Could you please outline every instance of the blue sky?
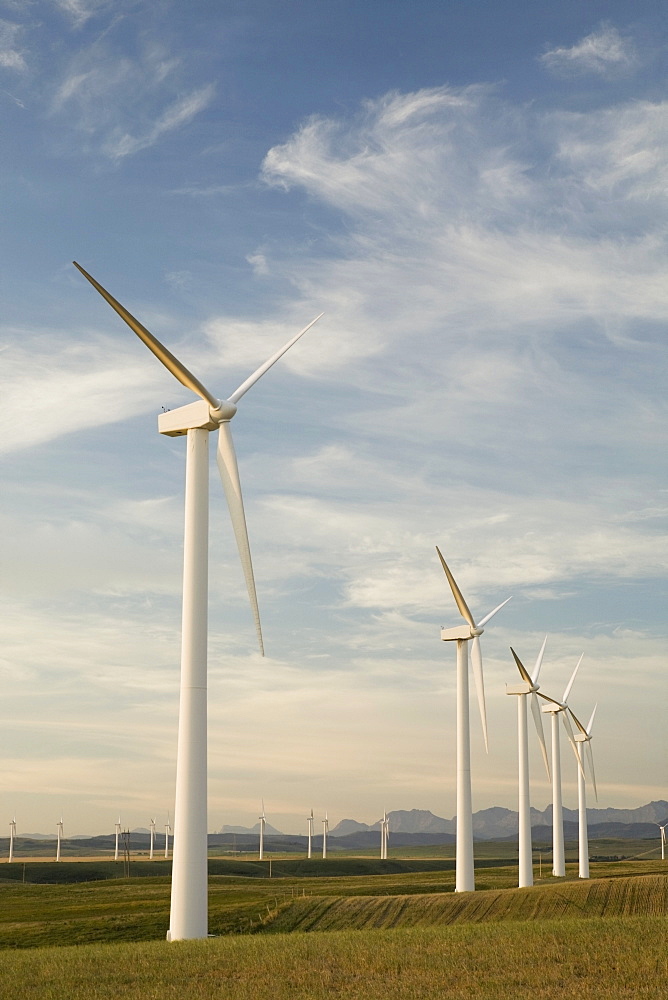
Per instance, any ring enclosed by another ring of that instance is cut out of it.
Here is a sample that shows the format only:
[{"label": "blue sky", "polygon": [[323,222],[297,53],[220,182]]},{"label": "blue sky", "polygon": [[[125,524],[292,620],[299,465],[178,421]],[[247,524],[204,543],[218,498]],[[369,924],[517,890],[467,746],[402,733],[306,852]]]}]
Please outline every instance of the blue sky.
[{"label": "blue sky", "polygon": [[[585,654],[571,703],[582,717],[599,701],[594,742],[600,805],[631,807],[666,796],[666,323],[666,25],[657,3],[242,3],[5,2],[0,2],[0,91],[3,192],[0,341],[4,640],[0,660],[3,712],[2,807],[23,831],[52,830],[62,811],[69,833],[110,831],[118,814],[132,827],[172,809],[178,680],[183,442],[157,436],[155,414],[191,400],[70,265],[76,258],[218,394],[227,395],[287,338],[323,309],[326,317],[243,399],[234,424],[268,656],[260,659],[222,496],[211,475],[210,826],[255,822],[262,797],[273,826],[303,832],[309,808],[372,822],[387,808],[423,808],[454,815],[454,651],[439,642],[439,626],[459,622],[433,547],[440,546],[476,614],[514,596],[483,636],[491,754],[473,727],[474,808],[516,805],[515,707],[504,688],[514,677],[509,644],[530,662],[549,633],[542,687],[558,698],[581,651]],[[535,745],[532,750],[533,804],[544,809],[550,795]],[[565,750],[566,806],[576,804],[574,761]]]}]

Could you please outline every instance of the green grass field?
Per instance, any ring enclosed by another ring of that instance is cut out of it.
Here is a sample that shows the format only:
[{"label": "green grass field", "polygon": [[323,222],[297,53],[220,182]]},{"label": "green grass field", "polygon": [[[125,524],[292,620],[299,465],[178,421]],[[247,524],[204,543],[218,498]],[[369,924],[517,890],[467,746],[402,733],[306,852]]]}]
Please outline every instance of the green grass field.
[{"label": "green grass field", "polygon": [[667,972],[664,917],[611,917],[605,920],[552,920],[369,931],[245,936],[170,945],[160,943],[104,945],[5,953],[0,968],[0,995],[3,999],[19,995],[24,1000],[200,1000],[333,1000],[465,1000],[655,1000],[664,994]]},{"label": "green grass field", "polygon": [[339,997],[390,1000],[433,998],[568,998],[590,1000],[666,996],[666,914],[668,910],[667,864],[652,860],[593,863],[591,880],[578,880],[576,866],[569,866],[566,879],[554,879],[548,874],[531,889],[516,890],[517,866],[505,863],[479,868],[476,893],[454,894],[454,871],[447,861],[341,858],[326,862],[294,859],[275,860],[269,880],[267,863],[212,859],[210,877],[210,929],[218,938],[166,945],[170,883],[164,863],[138,863],[136,878],[116,879],[114,862],[81,863],[26,865],[26,875],[40,876],[41,882],[0,879],[0,998],[20,996],[20,1000],[94,1000],[113,997],[193,1000],[206,997],[293,1000]]}]

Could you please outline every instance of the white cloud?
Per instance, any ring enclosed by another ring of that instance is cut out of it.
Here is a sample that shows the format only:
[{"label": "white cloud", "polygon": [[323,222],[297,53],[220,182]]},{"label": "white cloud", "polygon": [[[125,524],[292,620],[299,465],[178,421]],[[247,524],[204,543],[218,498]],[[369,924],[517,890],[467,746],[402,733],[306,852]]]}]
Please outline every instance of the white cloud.
[{"label": "white cloud", "polygon": [[133,136],[118,129],[108,138],[103,147],[105,153],[112,159],[121,159],[153,145],[164,135],[188,123],[212,101],[215,87],[208,85],[192,92],[176,101],[164,110],[143,135]]},{"label": "white cloud", "polygon": [[157,43],[144,44],[134,56],[129,56],[127,46],[118,45],[112,33],[103,32],[93,44],[83,47],[72,56],[64,68],[51,100],[51,113],[80,134],[85,151],[103,155],[117,161],[153,146],[165,136],[185,126],[211,103],[215,89],[213,83],[196,87],[185,83],[186,71],[182,59],[175,57],[163,46]]},{"label": "white cloud", "polygon": [[[385,341],[432,340],[438,334],[457,351],[477,338],[478,349],[500,343],[510,364],[519,339],[553,338],[583,319],[596,323],[614,338],[639,317],[663,323],[668,317],[668,297],[663,280],[662,219],[665,208],[666,145],[661,141],[668,110],[661,104],[630,105],[581,115],[520,115],[486,91],[466,89],[460,102],[447,87],[421,95],[390,97],[368,105],[363,116],[352,122],[312,119],[290,141],[267,154],[263,175],[268,184],[300,187],[352,221],[352,231],[333,242],[334,259],[300,261],[299,287],[312,303],[320,302],[341,321]],[[547,157],[525,146],[527,129],[540,134],[549,151]],[[610,210],[611,186],[620,201]]]},{"label": "white cloud", "polygon": [[74,431],[115,422],[144,411],[150,403],[144,390],[159,385],[160,369],[147,364],[137,352],[131,340],[126,344],[98,336],[87,343],[60,340],[59,352],[54,356],[53,337],[47,334],[36,334],[32,331],[18,331],[5,328],[3,334],[9,345],[4,353],[0,384],[2,388],[2,418],[8,430],[0,445],[0,452],[9,453],[49,441]]},{"label": "white cloud", "polygon": [[18,48],[17,43],[18,37],[21,32],[21,26],[15,23],[0,19],[0,67],[13,70],[24,71],[27,67],[23,52]]},{"label": "white cloud", "polygon": [[562,47],[553,49],[543,54],[540,59],[549,70],[560,75],[583,74],[596,74],[602,76],[607,76],[621,72],[628,72],[638,65],[638,57],[635,47],[630,39],[624,38],[614,26],[604,26],[570,47]]},{"label": "white cloud", "polygon": [[55,0],[57,7],[61,9],[72,21],[76,27],[82,26],[94,15],[108,6],[109,6],[108,0]]}]

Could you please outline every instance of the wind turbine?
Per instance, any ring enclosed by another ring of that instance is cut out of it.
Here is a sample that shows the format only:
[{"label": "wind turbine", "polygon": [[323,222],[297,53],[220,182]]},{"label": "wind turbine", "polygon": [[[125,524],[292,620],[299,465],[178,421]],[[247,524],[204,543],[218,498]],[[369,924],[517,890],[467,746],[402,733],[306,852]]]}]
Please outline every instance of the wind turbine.
[{"label": "wind turbine", "polygon": [[310,859],[312,858],[312,842],[313,836],[314,816],[313,809],[311,809],[309,817],[307,818],[308,824],[308,839],[307,858]]},{"label": "wind turbine", "polygon": [[168,814],[167,819],[165,826],[165,859],[169,859],[169,836],[172,831],[170,820]]},{"label": "wind turbine", "polygon": [[325,818],[322,820],[323,828],[322,858],[326,860],[327,854],[327,845],[328,823],[328,816],[326,811]]},{"label": "wind turbine", "polygon": [[150,847],[149,860],[153,860],[154,854],[154,850],[156,827],[156,822],[155,818],[151,818],[150,823]]},{"label": "wind turbine", "polygon": [[457,606],[467,625],[441,630],[442,641],[457,641],[457,771],[456,892],[473,891],[475,887],[473,841],[472,800],[470,758],[469,689],[468,666],[468,642],[472,640],[471,658],[486,750],[488,749],[487,728],[481,653],[479,637],[483,631],[483,627],[511,598],[507,599],[476,624],[463,596],[438,547],[437,552]]},{"label": "wind turbine", "polygon": [[570,712],[578,730],[574,736],[578,754],[578,812],[579,834],[579,877],[589,879],[589,858],[586,797],[585,764],[585,746],[588,766],[596,799],[598,801],[593,759],[593,754],[591,748],[592,728],[597,706],[596,704],[586,727]]},{"label": "wind turbine", "polygon": [[[668,825],[668,820],[664,825],[656,824],[659,826],[661,838],[661,861],[665,860],[666,836],[666,828]],[[11,855],[10,858],[11,861]]]},{"label": "wind turbine", "polygon": [[389,827],[389,818],[385,809],[381,823],[381,849],[380,858],[384,860],[388,858]]},{"label": "wind turbine", "polygon": [[10,863],[13,861],[14,853],[14,843],[16,836],[16,821],[15,816],[9,825],[10,827],[9,852],[9,856],[8,860]]},{"label": "wind turbine", "polygon": [[263,860],[264,842],[264,835],[266,823],[265,809],[263,799],[262,801],[262,812],[259,817],[260,825],[259,856],[259,860]]},{"label": "wind turbine", "polygon": [[120,814],[118,820],[115,824],[115,849],[114,860],[118,862],[119,856],[119,842],[121,826]]},{"label": "wind turbine", "polygon": [[563,694],[560,702],[550,699],[542,708],[542,712],[551,715],[551,741],[553,825],[553,875],[557,877],[565,877],[565,861],[562,793],[559,720],[560,715],[571,745],[575,748],[573,729],[568,715],[569,711],[567,701],[584,654],[579,659]]},{"label": "wind turbine", "polygon": [[544,738],[540,708],[537,695],[539,688],[538,679],[547,640],[546,636],[539,652],[532,674],[530,675],[513,649],[511,650],[522,679],[522,683],[506,686],[506,695],[518,696],[518,776],[519,794],[518,823],[519,827],[518,854],[518,887],[533,886],[532,844],[531,831],[529,769],[527,717],[527,696],[531,695],[531,707],[548,778],[550,774],[546,747]]},{"label": "wind turbine", "polygon": [[63,836],[63,821],[62,816],[60,820],[57,824],[57,841],[56,862],[61,862],[61,844]]},{"label": "wind turbine", "polygon": [[208,546],[208,440],[210,431],[219,430],[217,461],[250,599],[260,650],[264,654],[260,620],[236,457],[229,425],[236,412],[239,400],[280,357],[318,320],[318,316],[247,378],[227,399],[219,400],[195,376],[87,272],[74,261],[76,267],[178,381],[199,396],[201,400],[159,415],[158,431],[170,437],[187,435],[181,675],[176,781],[175,821],[169,941],[208,937],[207,894],[207,662]]}]

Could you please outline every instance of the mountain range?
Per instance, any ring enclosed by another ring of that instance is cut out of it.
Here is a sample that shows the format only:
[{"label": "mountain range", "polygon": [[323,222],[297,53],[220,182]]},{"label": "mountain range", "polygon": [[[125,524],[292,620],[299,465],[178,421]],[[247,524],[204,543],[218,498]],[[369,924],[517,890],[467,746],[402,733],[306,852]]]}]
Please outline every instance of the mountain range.
[{"label": "mountain range", "polygon": [[[588,825],[598,827],[610,824],[625,826],[643,824],[663,824],[668,818],[668,801],[658,800],[634,809],[600,808],[587,808]],[[456,817],[449,819],[439,817],[427,810],[392,810],[389,815],[391,833],[400,834],[449,835],[444,842],[456,834]],[[518,830],[518,812],[501,807],[493,807],[473,813],[473,832],[476,839],[498,839],[516,835]],[[370,825],[351,819],[344,819],[331,829],[329,836],[338,838],[380,831],[380,820]],[[531,824],[533,828],[552,828],[552,804],[544,810],[531,809]],[[259,823],[252,828],[223,826],[219,834],[232,833],[243,835],[259,834]],[[563,815],[565,823],[578,823],[578,811],[564,808]],[[267,823],[265,831],[267,835],[284,836]]]}]

